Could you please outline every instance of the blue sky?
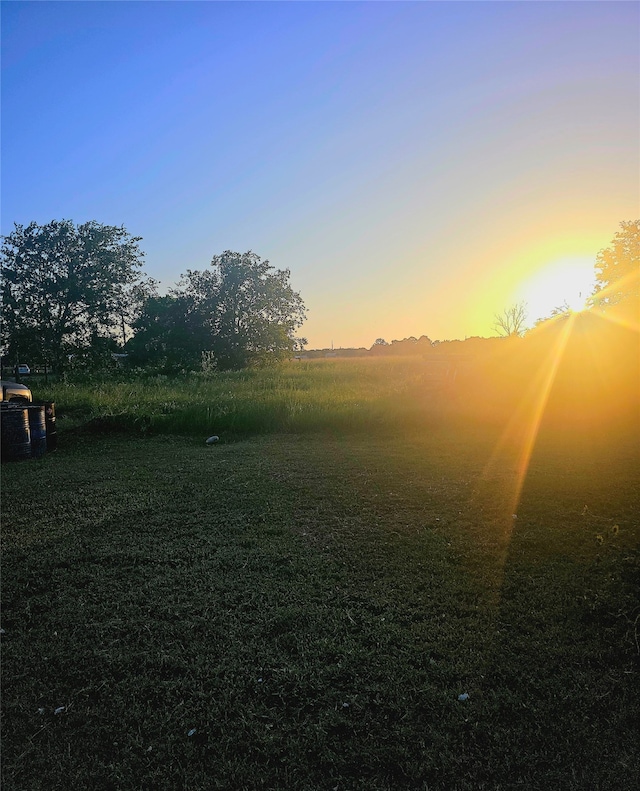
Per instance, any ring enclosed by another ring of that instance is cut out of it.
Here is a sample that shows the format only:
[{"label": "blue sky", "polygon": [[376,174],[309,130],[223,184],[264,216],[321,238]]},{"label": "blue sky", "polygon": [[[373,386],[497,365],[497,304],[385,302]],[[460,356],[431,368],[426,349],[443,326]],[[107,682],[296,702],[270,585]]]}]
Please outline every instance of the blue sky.
[{"label": "blue sky", "polygon": [[10,232],[14,224],[62,218],[122,225],[142,240],[147,272],[169,288],[186,269],[205,269],[216,252],[253,250],[278,268],[288,269],[310,312],[302,331],[311,347],[371,345],[375,339],[425,335],[441,339],[490,334],[494,314],[518,299],[528,301],[531,320],[588,286],[597,252],[611,241],[620,221],[639,217],[640,60],[639,5],[614,2],[20,2],[2,2],[2,233]]}]

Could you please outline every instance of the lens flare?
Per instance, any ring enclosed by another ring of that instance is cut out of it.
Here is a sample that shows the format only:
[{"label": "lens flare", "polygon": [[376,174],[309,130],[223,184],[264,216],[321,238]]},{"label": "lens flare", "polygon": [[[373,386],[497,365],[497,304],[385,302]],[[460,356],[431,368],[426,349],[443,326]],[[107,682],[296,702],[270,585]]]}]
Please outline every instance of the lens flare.
[{"label": "lens flare", "polygon": [[529,319],[534,322],[539,319],[548,317],[560,308],[573,312],[579,312],[584,310],[593,291],[595,280],[593,261],[586,258],[564,258],[541,267],[530,276],[522,281],[515,294],[515,299],[527,303]]},{"label": "lens flare", "polygon": [[[593,304],[603,318],[637,332],[640,331],[640,271],[632,271],[601,289],[589,299],[589,305]],[[626,299],[620,300],[620,294],[626,294]]]},{"label": "lens flare", "polygon": [[565,321],[543,364],[532,378],[530,386],[506,427],[484,470],[484,477],[489,477],[501,461],[505,449],[514,447],[517,449],[515,482],[509,500],[506,514],[507,524],[512,525],[511,519],[517,510],[529,465],[551,390],[576,318],[572,313]]}]

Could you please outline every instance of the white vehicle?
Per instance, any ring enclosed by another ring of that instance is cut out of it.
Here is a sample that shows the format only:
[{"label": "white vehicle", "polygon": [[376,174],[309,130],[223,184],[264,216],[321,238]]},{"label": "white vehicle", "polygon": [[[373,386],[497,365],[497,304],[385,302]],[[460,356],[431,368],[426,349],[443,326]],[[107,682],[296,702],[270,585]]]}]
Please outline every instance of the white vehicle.
[{"label": "white vehicle", "polygon": [[17,366],[17,370],[18,374],[22,376],[25,375],[30,375],[31,372],[29,366],[25,364],[18,364]]}]

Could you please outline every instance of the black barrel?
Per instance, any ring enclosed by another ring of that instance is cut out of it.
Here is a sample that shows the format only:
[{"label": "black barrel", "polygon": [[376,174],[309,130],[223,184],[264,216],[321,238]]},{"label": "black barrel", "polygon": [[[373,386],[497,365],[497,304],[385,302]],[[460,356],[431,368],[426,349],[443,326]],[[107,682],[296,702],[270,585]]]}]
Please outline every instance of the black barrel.
[{"label": "black barrel", "polygon": [[45,405],[31,405],[27,408],[29,415],[29,424],[31,439],[31,454],[32,458],[40,458],[47,452],[47,439],[45,415]]},{"label": "black barrel", "polygon": [[0,410],[1,458],[2,462],[9,461],[16,461],[31,458],[31,442],[28,409],[8,405]]},{"label": "black barrel", "polygon": [[48,452],[54,451],[57,447],[57,438],[56,423],[55,406],[55,402],[44,402],[45,411],[46,431],[46,446]]}]

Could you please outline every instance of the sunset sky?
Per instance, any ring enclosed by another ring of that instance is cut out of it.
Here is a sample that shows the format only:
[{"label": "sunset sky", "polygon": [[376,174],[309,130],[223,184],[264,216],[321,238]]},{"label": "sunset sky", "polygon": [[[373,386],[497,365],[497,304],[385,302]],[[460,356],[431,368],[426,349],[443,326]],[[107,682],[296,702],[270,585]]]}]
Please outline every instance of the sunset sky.
[{"label": "sunset sky", "polygon": [[527,300],[531,322],[590,290],[596,252],[607,246],[623,221],[640,217],[640,5],[628,2],[24,2],[2,2],[2,234],[19,224],[65,219],[127,226],[146,253],[145,271],[168,289],[186,269],[205,269],[217,252],[252,250],[279,268],[287,268],[310,313],[302,330],[311,348],[369,346],[376,340],[424,335],[440,340],[492,334],[493,315],[516,301]]}]

